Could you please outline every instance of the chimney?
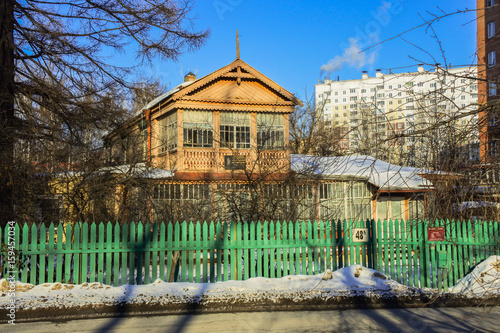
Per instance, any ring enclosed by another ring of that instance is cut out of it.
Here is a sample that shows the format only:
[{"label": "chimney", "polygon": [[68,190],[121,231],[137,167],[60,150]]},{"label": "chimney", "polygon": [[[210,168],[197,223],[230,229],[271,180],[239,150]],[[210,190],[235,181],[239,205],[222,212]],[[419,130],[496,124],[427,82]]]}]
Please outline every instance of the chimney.
[{"label": "chimney", "polygon": [[382,71],[380,70],[382,69],[376,69],[376,77],[382,77],[383,75]]},{"label": "chimney", "polygon": [[369,78],[368,72],[366,71],[362,71],[362,79],[365,79]]},{"label": "chimney", "polygon": [[418,72],[420,73],[425,72],[425,70],[423,66],[423,64],[418,64]]},{"label": "chimney", "polygon": [[190,72],[186,74],[184,78],[184,82],[193,81],[197,80],[196,79],[196,75],[190,71]]}]

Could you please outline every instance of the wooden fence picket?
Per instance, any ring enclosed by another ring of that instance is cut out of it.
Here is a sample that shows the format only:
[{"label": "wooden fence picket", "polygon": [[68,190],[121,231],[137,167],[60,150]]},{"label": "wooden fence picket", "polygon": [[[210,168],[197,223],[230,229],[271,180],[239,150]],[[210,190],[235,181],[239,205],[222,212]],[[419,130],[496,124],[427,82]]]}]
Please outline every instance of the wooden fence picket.
[{"label": "wooden fence picket", "polygon": [[[477,264],[492,255],[500,254],[498,222],[439,220],[404,221],[397,220],[336,221],[265,221],[233,223],[212,222],[144,223],[140,222],[120,225],[116,223],[83,223],[40,226],[16,223],[14,229],[0,228],[0,239],[7,245],[10,229],[19,253],[18,266],[13,273],[17,279],[34,284],[57,282],[75,283],[98,282],[112,285],[129,284],[147,284],[159,279],[174,282],[212,282],[247,279],[258,276],[275,278],[296,274],[319,274],[328,269],[336,270],[354,264],[376,269],[404,285],[447,289],[455,284]],[[444,227],[446,241],[428,241],[427,227]],[[353,236],[353,228],[367,228],[369,239],[365,242],[357,241]],[[2,277],[9,273],[5,257],[2,253]]]}]

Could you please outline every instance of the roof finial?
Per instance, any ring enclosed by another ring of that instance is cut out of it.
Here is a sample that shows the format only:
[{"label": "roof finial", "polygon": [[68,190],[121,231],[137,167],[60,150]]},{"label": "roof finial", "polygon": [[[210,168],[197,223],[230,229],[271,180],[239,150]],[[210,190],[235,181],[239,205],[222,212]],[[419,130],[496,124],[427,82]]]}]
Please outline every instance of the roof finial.
[{"label": "roof finial", "polygon": [[240,55],[239,42],[239,37],[238,30],[237,28],[236,41],[236,58],[239,59],[240,59]]}]

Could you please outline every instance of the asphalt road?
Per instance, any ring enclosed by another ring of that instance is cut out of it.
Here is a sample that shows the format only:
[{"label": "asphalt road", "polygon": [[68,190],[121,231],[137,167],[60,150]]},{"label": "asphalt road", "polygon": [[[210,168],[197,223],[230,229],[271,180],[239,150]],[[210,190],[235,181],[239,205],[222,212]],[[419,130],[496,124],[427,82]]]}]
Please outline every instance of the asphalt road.
[{"label": "asphalt road", "polygon": [[470,308],[426,308],[314,311],[225,313],[209,314],[128,317],[129,318],[108,318],[77,320],[73,320],[65,322],[34,322],[18,323],[14,326],[5,324],[0,327],[0,331],[7,332],[47,332],[51,333],[62,332],[104,332],[108,331],[119,332],[200,332],[204,333],[217,332],[370,332],[471,332],[500,332],[500,308]]}]

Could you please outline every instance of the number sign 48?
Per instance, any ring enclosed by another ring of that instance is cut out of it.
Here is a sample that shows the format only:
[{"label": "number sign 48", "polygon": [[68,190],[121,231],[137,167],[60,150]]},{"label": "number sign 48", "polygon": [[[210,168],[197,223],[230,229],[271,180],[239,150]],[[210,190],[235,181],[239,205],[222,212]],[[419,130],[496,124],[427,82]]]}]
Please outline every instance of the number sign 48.
[{"label": "number sign 48", "polygon": [[365,243],[370,241],[369,240],[368,228],[354,228],[353,230],[352,237],[354,242],[361,242]]}]

